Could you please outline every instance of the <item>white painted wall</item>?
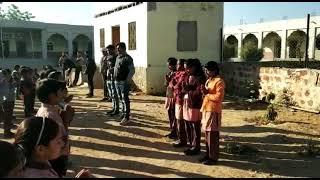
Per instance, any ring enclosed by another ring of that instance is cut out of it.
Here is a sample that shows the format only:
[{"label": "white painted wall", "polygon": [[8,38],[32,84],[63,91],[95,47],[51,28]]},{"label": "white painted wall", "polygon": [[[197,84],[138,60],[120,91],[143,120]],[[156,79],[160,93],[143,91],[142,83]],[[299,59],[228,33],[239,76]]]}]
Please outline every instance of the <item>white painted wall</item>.
[{"label": "white painted wall", "polygon": [[[106,46],[112,43],[112,34],[111,27],[118,25],[120,26],[120,41],[126,43],[127,47],[127,53],[133,58],[135,67],[147,67],[147,3],[143,3],[136,6],[107,15],[97,18],[95,18],[94,23],[94,42],[95,60],[99,65],[102,55],[100,45],[100,29],[103,28],[105,29],[105,44]],[[128,50],[128,23],[132,22],[136,21],[136,50]],[[105,7],[104,11],[110,10],[110,7]],[[129,3],[123,3],[124,5]]]},{"label": "white painted wall", "polygon": [[[147,89],[156,94],[162,92],[163,92],[164,87],[163,83],[165,74],[167,70],[166,64],[168,57],[174,56],[178,59],[183,58],[199,58],[203,64],[204,63],[211,60],[220,61],[220,43],[221,39],[220,30],[223,26],[223,2],[205,2],[204,5],[207,10],[201,10],[201,2],[161,2],[157,4],[157,10],[148,12],[148,64],[149,66],[147,70]],[[198,39],[198,46],[197,51],[193,51],[177,52],[177,25],[178,21],[197,21]]]}]

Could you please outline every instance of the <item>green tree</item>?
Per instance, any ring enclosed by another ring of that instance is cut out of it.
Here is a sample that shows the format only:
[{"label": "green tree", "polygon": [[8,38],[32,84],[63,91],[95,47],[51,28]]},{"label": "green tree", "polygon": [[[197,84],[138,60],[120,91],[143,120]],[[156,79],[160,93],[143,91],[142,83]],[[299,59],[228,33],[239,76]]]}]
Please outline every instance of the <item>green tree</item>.
[{"label": "green tree", "polygon": [[256,44],[252,42],[250,42],[246,43],[242,48],[241,51],[241,55],[242,59],[244,59],[246,61],[260,61],[263,57],[263,49],[258,49],[257,45]]},{"label": "green tree", "polygon": [[7,11],[0,9],[0,19],[9,20],[14,20],[29,21],[33,18],[35,18],[35,16],[31,15],[33,14],[27,11],[23,12],[19,10],[19,9],[16,5],[12,4],[10,5]]}]

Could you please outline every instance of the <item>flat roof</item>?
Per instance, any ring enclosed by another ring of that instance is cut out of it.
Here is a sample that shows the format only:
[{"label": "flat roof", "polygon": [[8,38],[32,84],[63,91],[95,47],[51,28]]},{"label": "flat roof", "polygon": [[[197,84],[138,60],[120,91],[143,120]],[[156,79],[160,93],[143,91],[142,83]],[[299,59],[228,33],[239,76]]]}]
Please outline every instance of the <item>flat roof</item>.
[{"label": "flat roof", "polygon": [[111,14],[115,12],[116,12],[129,8],[136,6],[143,3],[144,2],[133,2],[135,3],[131,3],[126,5],[122,5],[117,7],[105,12],[100,13],[94,16],[96,18],[97,18]]}]

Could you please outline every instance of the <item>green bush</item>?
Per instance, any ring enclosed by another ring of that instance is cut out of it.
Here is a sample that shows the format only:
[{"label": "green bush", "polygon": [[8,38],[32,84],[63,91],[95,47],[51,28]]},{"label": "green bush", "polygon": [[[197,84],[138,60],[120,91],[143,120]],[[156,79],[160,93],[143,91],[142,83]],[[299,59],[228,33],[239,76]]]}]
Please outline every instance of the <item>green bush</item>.
[{"label": "green bush", "polygon": [[223,53],[223,58],[225,61],[231,58],[232,58],[237,55],[237,51],[234,46],[233,46],[229,44],[224,44]]},{"label": "green bush", "polygon": [[241,58],[246,61],[260,61],[263,57],[263,49],[258,49],[256,45],[254,43],[250,42],[247,43],[242,47],[241,52]]},{"label": "green bush", "polygon": [[267,113],[265,114],[265,118],[269,121],[274,121],[278,115],[278,113],[277,113],[275,108],[273,104],[270,104],[267,108]]}]

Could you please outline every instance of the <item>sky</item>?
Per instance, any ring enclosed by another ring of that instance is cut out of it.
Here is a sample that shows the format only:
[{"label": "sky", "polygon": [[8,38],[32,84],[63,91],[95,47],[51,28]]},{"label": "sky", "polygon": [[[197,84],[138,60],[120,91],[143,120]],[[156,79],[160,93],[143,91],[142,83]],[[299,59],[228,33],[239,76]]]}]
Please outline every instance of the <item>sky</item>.
[{"label": "sky", "polygon": [[[303,18],[307,16],[307,13],[318,15],[320,16],[320,2],[225,2],[224,7],[224,24],[227,26],[240,24],[240,19],[243,19],[243,22],[248,24],[259,22],[262,17],[264,21],[280,20],[286,15],[288,19],[295,18]],[[94,11],[97,9],[102,9],[105,7],[113,7],[117,6],[122,2],[103,2],[95,4],[91,2],[3,2],[0,7],[5,10],[7,6],[13,3],[19,7],[23,11],[28,11],[37,17],[31,20],[35,21],[79,25],[93,25],[94,15]]]}]

